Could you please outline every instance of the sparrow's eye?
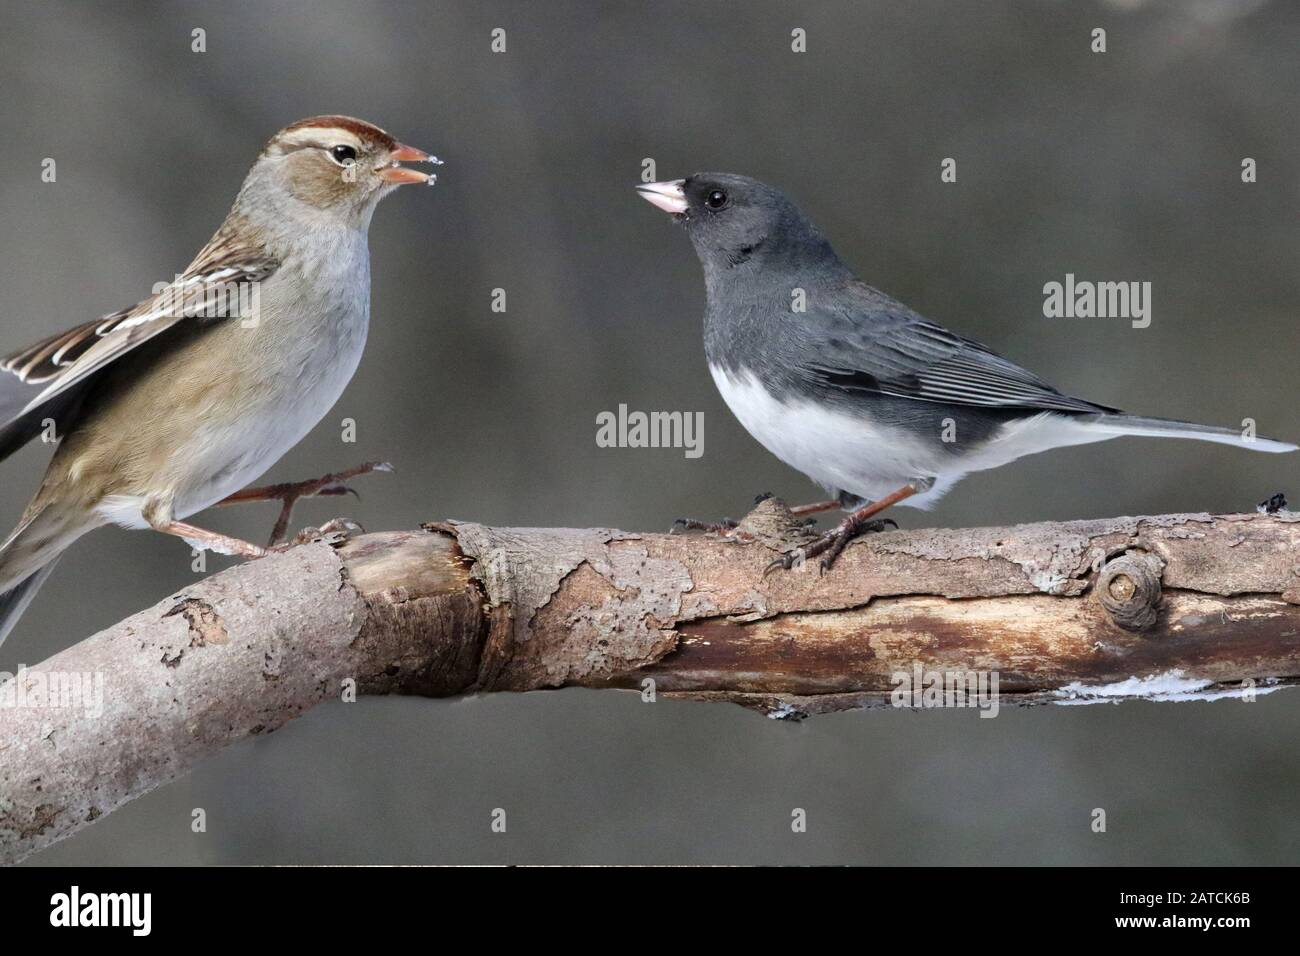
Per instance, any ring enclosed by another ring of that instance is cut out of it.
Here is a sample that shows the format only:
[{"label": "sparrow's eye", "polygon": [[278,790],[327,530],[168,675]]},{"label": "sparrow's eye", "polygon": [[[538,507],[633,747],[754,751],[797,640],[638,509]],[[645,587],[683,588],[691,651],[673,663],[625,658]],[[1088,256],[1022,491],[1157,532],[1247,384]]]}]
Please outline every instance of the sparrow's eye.
[{"label": "sparrow's eye", "polygon": [[726,193],[720,190],[713,190],[707,194],[704,201],[706,206],[711,209],[717,210],[722,208],[727,204],[728,198]]},{"label": "sparrow's eye", "polygon": [[333,160],[341,166],[347,166],[353,164],[356,160],[356,150],[352,147],[348,145],[336,145],[330,149],[330,155]]}]

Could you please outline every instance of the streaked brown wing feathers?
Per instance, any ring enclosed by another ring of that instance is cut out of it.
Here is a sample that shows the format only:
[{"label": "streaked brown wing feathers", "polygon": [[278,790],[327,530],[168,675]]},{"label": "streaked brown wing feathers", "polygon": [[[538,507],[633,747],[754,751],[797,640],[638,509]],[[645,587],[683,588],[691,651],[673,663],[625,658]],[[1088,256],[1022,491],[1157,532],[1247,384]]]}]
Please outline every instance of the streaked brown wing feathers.
[{"label": "streaked brown wing feathers", "polygon": [[101,317],[45,339],[0,360],[0,428],[88,378],[109,363],[186,318],[237,317],[248,286],[271,277],[280,263],[262,250],[237,241],[232,233],[223,230],[202,250],[184,276],[132,308]]},{"label": "streaked brown wing feathers", "polygon": [[76,360],[133,310],[125,310],[83,324],[50,337],[9,357],[0,363],[0,371],[9,372],[26,384],[37,385],[46,383],[74,364]]}]

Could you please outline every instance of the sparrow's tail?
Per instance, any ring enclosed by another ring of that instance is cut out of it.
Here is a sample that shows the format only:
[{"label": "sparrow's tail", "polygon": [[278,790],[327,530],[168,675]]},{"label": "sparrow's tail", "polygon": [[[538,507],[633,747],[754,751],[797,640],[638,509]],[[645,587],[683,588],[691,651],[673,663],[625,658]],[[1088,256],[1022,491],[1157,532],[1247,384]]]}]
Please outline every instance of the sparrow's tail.
[{"label": "sparrow's tail", "polygon": [[57,555],[21,582],[4,593],[0,593],[0,644],[2,644],[30,603],[38,590],[52,571],[58,559]]},{"label": "sparrow's tail", "polygon": [[28,516],[0,547],[0,645],[4,641],[49,575],[62,552],[87,529],[72,530],[62,521],[44,510]]},{"label": "sparrow's tail", "polygon": [[1256,436],[1243,430],[1204,425],[1179,421],[1122,414],[1105,414],[1089,421],[1089,429],[1115,436],[1164,437],[1193,439],[1232,445],[1250,450],[1273,453],[1293,452],[1299,447],[1295,444]]}]

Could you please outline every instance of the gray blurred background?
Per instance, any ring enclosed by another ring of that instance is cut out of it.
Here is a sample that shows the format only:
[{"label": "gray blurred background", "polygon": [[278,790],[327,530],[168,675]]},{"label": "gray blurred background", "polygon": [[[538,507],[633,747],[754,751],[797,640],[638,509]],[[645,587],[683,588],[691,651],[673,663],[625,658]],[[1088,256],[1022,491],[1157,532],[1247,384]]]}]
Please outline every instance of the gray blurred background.
[{"label": "gray blurred background", "polygon": [[[292,119],[328,111],[359,115],[446,159],[436,189],[400,191],[379,209],[372,228],[373,322],[367,356],[339,406],[267,479],[304,478],[376,457],[393,461],[397,473],[360,481],[364,500],[345,509],[372,531],[448,517],[511,525],[599,525],[664,531],[676,515],[739,516],[759,491],[808,500],[817,490],[750,439],[715,394],[701,351],[702,276],[685,236],[631,191],[648,156],[663,179],[705,169],[745,172],[787,188],[864,277],[936,320],[987,342],[1068,391],[1136,411],[1230,425],[1252,416],[1263,434],[1298,437],[1297,406],[1300,5],[1281,2],[913,2],[395,3],[4,3],[0,55],[6,175],[0,179],[1,351],[136,301],[184,266],[220,221],[262,142]],[[843,714],[787,726],[730,706],[641,701],[635,693],[565,691],[448,702],[389,698],[325,705],[272,736],[243,745],[32,860],[36,863],[530,862],[1294,864],[1300,833],[1300,693],[1228,702],[1032,709],[981,721],[971,712]],[[900,512],[905,527],[966,525],[1178,511],[1243,511],[1280,488],[1300,500],[1300,461],[1196,443],[1125,440],[1052,453],[967,479],[934,513]],[[192,582],[186,545],[154,534],[105,529],[71,551],[0,655],[0,671],[36,661]],[[1087,279],[1152,281],[1153,324],[1043,318],[1042,285],[1070,272]],[[595,415],[619,406],[704,412],[706,453],[596,447]],[[36,485],[47,454],[37,445],[0,466],[0,516],[7,531]],[[211,512],[200,523],[259,540],[270,530],[273,506]],[[330,500],[302,505],[296,523],[320,522],[340,509]],[[1092,27],[1108,30],[1108,53],[1090,53]],[[958,159],[958,183],[940,183],[942,158]],[[489,831],[494,807],[508,809],[508,834]],[[1242,157],[1258,160],[1258,183],[1240,182]],[[791,833],[791,808],[808,810],[808,833]],[[1090,832],[1092,808],[1107,809],[1109,833]],[[39,182],[42,158],[57,159],[57,184]],[[192,808],[207,810],[208,833],[190,833]],[[358,442],[340,443],[342,418],[357,419]],[[807,30],[808,53],[790,52],[792,28]],[[490,52],[492,28],[507,30],[507,53]],[[190,52],[192,29],[206,30],[207,53]],[[496,287],[508,290],[508,312],[489,309]]]}]

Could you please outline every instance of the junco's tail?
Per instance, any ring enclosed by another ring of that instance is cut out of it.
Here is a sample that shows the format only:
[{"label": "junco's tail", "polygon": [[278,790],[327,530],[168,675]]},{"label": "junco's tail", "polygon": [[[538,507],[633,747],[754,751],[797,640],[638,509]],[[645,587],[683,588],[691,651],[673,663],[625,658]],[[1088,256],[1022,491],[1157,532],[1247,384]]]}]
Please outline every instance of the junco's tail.
[{"label": "junco's tail", "polygon": [[1296,452],[1298,445],[1252,435],[1241,430],[1170,420],[1121,414],[1104,414],[1089,422],[1091,429],[1117,436],[1166,437],[1194,439],[1232,445],[1250,450],[1273,453]]},{"label": "junco's tail", "polygon": [[49,575],[62,552],[80,536],[83,530],[71,530],[46,509],[27,517],[0,547],[0,645],[4,641]]}]

